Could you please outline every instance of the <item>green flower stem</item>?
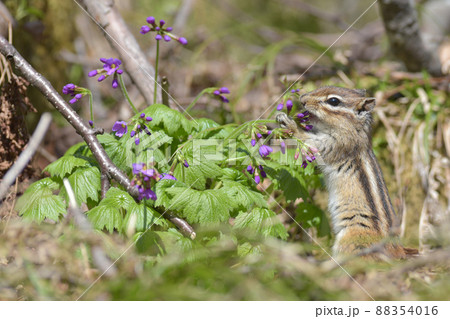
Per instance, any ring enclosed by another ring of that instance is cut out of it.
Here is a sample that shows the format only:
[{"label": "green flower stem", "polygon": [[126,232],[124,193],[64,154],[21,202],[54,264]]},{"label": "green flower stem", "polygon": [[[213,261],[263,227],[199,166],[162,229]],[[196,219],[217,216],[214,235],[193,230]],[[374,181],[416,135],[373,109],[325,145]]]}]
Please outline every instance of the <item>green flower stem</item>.
[{"label": "green flower stem", "polygon": [[208,88],[203,90],[195,97],[195,98],[185,110],[184,112],[187,113],[197,102],[209,89]]},{"label": "green flower stem", "polygon": [[220,181],[215,185],[214,189],[219,189],[222,185],[222,183],[224,182]]},{"label": "green flower stem", "polygon": [[[90,116],[90,120],[91,120],[93,124],[94,122],[93,105],[93,96],[91,91],[90,90],[88,94],[89,96],[89,100]],[[93,126],[94,128],[94,123]]]},{"label": "green flower stem", "polygon": [[118,77],[119,77],[119,81],[122,92],[127,100],[130,106],[136,115],[137,113],[138,115],[138,111],[132,102],[129,96],[125,86],[124,83],[123,78],[121,74],[119,74]]},{"label": "green flower stem", "polygon": [[154,99],[153,103],[156,104],[157,98],[157,93],[158,75],[159,55],[159,41],[156,41],[156,53],[155,68],[154,85]]},{"label": "green flower stem", "polygon": [[232,132],[231,132],[229,136],[225,138],[224,143],[230,139],[236,138],[250,125],[254,126],[255,124],[276,123],[277,123],[276,120],[264,119],[262,120],[256,120],[248,121],[242,124],[238,127]]}]

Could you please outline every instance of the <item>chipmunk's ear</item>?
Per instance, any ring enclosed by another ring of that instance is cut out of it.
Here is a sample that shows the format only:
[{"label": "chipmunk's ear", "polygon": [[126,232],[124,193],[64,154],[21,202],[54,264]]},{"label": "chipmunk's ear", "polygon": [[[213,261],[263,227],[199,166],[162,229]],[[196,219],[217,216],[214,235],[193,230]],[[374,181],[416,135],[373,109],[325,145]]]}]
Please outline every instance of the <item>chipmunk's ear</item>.
[{"label": "chipmunk's ear", "polygon": [[376,104],[376,99],[371,97],[369,98],[365,98],[361,99],[361,101],[357,106],[355,110],[359,114],[363,112],[371,112],[374,108]]}]

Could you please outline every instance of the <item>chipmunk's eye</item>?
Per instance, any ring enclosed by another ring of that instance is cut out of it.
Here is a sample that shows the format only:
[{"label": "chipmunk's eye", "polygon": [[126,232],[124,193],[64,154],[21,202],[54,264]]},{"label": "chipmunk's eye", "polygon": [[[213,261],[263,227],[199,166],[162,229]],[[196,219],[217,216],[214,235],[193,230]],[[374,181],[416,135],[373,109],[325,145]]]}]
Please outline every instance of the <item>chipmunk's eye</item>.
[{"label": "chipmunk's eye", "polygon": [[337,98],[333,97],[331,98],[330,98],[326,101],[329,105],[334,106],[338,106],[340,104],[340,100]]}]

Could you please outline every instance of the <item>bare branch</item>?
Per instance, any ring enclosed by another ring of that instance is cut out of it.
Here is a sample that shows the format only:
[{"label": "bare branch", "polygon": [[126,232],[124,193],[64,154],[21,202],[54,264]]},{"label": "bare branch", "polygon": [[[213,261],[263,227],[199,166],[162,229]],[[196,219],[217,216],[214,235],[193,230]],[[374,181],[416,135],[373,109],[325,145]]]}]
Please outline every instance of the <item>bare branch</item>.
[{"label": "bare branch", "polygon": [[[45,135],[50,124],[52,119],[50,113],[44,113],[41,117],[39,122],[26,148],[21,154],[14,165],[11,167],[5,175],[0,186],[0,200],[1,202],[8,189],[13,183],[29,162],[35,153],[37,149]],[[0,40],[7,40],[0,36]]]}]

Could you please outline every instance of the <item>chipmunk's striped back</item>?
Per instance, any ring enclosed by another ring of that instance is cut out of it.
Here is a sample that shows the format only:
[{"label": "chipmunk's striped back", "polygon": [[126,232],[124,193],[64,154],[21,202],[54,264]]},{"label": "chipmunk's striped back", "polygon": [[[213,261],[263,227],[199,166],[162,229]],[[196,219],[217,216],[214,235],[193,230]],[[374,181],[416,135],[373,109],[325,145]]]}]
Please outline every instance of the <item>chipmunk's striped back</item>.
[{"label": "chipmunk's striped back", "polygon": [[[375,98],[365,98],[365,91],[333,87],[323,87],[302,96],[300,101],[310,114],[310,122],[313,126],[313,130],[307,131],[300,130],[295,122],[285,115],[281,114],[276,118],[281,124],[294,131],[296,136],[318,149],[322,160],[321,166],[329,193],[329,200],[328,205],[336,238],[334,249],[334,254],[350,253],[369,247],[389,236],[395,215],[380,167],[372,150],[371,133],[372,117],[371,113],[375,104]],[[389,256],[404,257],[403,247],[392,244],[387,246]]]}]

